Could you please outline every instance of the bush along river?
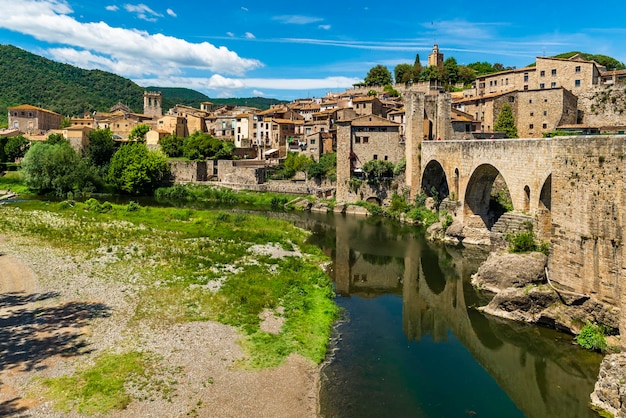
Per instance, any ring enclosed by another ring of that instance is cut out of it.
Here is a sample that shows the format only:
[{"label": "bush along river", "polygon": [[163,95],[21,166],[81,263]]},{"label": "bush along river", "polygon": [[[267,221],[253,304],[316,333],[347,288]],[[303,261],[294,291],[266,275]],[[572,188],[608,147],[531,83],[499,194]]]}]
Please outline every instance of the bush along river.
[{"label": "bush along river", "polygon": [[314,232],[311,240],[333,258],[332,275],[336,284],[337,304],[344,310],[342,321],[337,325],[328,360],[322,370],[320,396],[320,414],[325,417],[538,417],[598,417],[588,406],[602,357],[574,345],[572,337],[549,329],[506,321],[484,315],[474,308],[487,304],[490,296],[472,287],[470,277],[488,254],[478,249],[447,247],[426,242],[423,233],[414,228],[379,219],[304,213],[295,223]]}]

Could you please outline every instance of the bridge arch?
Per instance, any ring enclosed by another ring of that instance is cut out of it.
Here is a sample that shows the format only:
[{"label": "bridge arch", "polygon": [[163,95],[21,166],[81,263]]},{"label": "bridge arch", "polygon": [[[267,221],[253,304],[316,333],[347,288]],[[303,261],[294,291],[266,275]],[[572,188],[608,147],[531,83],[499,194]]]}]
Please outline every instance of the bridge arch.
[{"label": "bridge arch", "polygon": [[366,202],[379,206],[382,206],[382,202],[380,198],[376,196],[371,196],[366,199]]},{"label": "bridge arch", "polygon": [[539,199],[537,209],[537,217],[538,235],[540,239],[549,239],[552,234],[551,214],[552,212],[552,174],[549,174],[544,182],[539,195]]},{"label": "bridge arch", "polygon": [[507,183],[498,169],[490,164],[482,164],[474,169],[467,184],[464,197],[465,204],[464,211],[466,218],[473,216],[478,216],[482,221],[487,230],[491,228],[499,218],[507,209],[501,205],[498,199],[492,199],[492,190],[497,179],[500,178],[502,183],[502,188],[499,193],[504,196],[510,201],[510,191]]},{"label": "bridge arch", "polygon": [[430,197],[437,197],[438,201],[440,201],[448,197],[450,193],[447,176],[441,164],[436,160],[431,160],[425,167],[423,172],[421,186],[422,184],[422,189],[425,194]]}]

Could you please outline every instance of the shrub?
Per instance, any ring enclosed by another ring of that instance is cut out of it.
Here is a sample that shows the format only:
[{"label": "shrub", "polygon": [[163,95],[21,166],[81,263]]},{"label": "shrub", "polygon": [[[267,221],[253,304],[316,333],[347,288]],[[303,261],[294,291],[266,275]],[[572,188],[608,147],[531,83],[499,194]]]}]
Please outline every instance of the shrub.
[{"label": "shrub", "polygon": [[531,226],[528,230],[513,234],[509,234],[505,237],[509,244],[509,252],[514,253],[541,252],[549,256],[549,248],[550,244],[546,242],[539,243],[537,242]]},{"label": "shrub", "polygon": [[130,201],[126,207],[126,212],[138,212],[141,207],[138,203],[134,201]]},{"label": "shrub", "polygon": [[581,329],[579,334],[576,338],[577,343],[582,347],[589,350],[599,351],[603,352],[607,350],[607,345],[605,337],[605,330],[604,326],[596,324],[588,323]]},{"label": "shrub", "polygon": [[84,207],[86,211],[99,213],[103,213],[111,211],[112,207],[111,202],[104,202],[101,204],[97,199],[91,198],[84,202]]}]

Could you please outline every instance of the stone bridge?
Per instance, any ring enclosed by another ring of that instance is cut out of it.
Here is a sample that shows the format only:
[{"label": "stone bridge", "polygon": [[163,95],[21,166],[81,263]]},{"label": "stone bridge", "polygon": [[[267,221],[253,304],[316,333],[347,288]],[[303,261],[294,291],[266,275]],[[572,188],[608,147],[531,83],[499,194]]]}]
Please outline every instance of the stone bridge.
[{"label": "stone bridge", "polygon": [[422,141],[419,170],[412,169],[412,192],[416,193],[419,186],[428,193],[435,189],[441,198],[446,197],[456,205],[455,218],[474,228],[491,229],[495,221],[489,211],[490,192],[497,178],[503,179],[511,196],[514,212],[531,216],[538,236],[552,245],[549,266],[550,279],[558,283],[565,289],[590,296],[618,307],[626,300],[626,286],[621,286],[624,269],[624,238],[625,180],[626,164],[624,160],[626,136],[583,136],[546,139],[485,140],[481,141]]}]

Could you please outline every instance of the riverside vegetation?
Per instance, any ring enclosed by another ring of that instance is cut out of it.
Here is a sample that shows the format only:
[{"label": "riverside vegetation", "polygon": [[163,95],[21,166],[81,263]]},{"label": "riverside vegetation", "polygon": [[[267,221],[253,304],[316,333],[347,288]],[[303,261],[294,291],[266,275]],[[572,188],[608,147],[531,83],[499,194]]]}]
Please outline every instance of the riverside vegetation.
[{"label": "riverside vegetation", "polygon": [[[33,200],[0,207],[0,219],[4,234],[19,234],[43,246],[50,246],[81,260],[106,260],[98,278],[120,282],[135,290],[137,302],[128,330],[132,340],[133,328],[146,323],[153,327],[196,321],[215,321],[236,327],[242,334],[241,344],[247,355],[238,366],[245,368],[264,368],[281,364],[290,354],[295,353],[319,363],[324,359],[332,325],[338,314],[330,279],[320,266],[329,261],[318,248],[306,242],[308,233],[286,222],[261,216],[214,210],[143,207],[133,202],[126,205],[116,205],[91,199],[83,203],[71,201],[53,203]],[[162,366],[158,357],[135,346],[116,353],[99,353],[92,364],[71,375],[48,379],[41,383],[48,388],[48,396],[57,400],[57,406],[65,411],[73,409],[87,413],[104,413],[115,408],[123,409],[130,401],[129,386],[158,392],[167,397],[175,380],[175,371],[170,371],[171,382],[151,382],[153,370]],[[281,317],[284,321],[278,333],[262,330],[260,317],[268,310]]]}]

